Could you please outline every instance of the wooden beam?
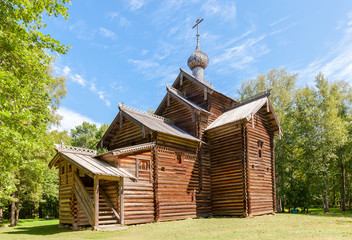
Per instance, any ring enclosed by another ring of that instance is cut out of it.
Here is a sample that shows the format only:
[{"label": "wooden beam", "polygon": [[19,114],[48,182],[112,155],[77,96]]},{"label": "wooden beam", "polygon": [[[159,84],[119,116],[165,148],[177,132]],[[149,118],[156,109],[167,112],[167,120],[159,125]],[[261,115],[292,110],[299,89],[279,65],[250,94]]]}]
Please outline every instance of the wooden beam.
[{"label": "wooden beam", "polygon": [[204,100],[207,100],[207,89],[208,88],[204,87]]},{"label": "wooden beam", "polygon": [[123,113],[124,112],[120,111],[120,122],[119,126],[120,124],[120,130],[122,128],[123,124]]},{"label": "wooden beam", "polygon": [[167,106],[171,105],[170,104],[170,95],[168,91],[167,96]]},{"label": "wooden beam", "polygon": [[63,154],[62,153],[58,153],[62,159],[72,164],[72,165],[76,167],[83,172],[92,178],[94,178],[94,174],[87,169],[77,163]]},{"label": "wooden beam", "polygon": [[269,101],[267,98],[267,103],[266,104],[267,108],[267,112],[270,112]]},{"label": "wooden beam", "polygon": [[184,85],[183,84],[183,74],[181,72],[180,77],[180,86]]},{"label": "wooden beam", "polygon": [[139,177],[139,160],[140,159],[136,158],[136,172],[135,170],[136,181],[138,181]]},{"label": "wooden beam", "polygon": [[122,176],[120,182],[119,186],[120,184],[120,189],[119,193],[120,197],[120,224],[123,225],[124,225],[124,179]]},{"label": "wooden beam", "polygon": [[115,208],[107,195],[103,189],[100,189],[100,193],[101,191],[102,196],[108,204],[113,212],[115,216],[119,221],[120,219],[120,217],[115,209]]},{"label": "wooden beam", "polygon": [[145,138],[145,128],[143,124],[142,129],[142,137]]},{"label": "wooden beam", "polygon": [[98,230],[97,229],[99,225],[99,179],[96,175],[94,178],[94,230]]}]

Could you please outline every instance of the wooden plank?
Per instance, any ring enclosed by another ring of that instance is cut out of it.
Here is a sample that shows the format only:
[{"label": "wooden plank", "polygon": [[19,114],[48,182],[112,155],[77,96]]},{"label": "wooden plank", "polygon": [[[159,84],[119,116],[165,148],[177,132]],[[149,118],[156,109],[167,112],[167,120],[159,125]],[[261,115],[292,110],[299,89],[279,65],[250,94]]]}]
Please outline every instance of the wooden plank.
[{"label": "wooden plank", "polygon": [[114,207],[114,206],[103,189],[100,189],[100,192],[105,200],[109,205],[114,214],[118,220],[120,220],[120,216],[119,215]]},{"label": "wooden plank", "polygon": [[120,197],[120,224],[123,225],[124,225],[124,197],[125,199],[124,192],[124,178],[120,178],[119,184],[120,188],[119,191],[120,189],[119,193]]},{"label": "wooden plank", "polygon": [[98,228],[99,224],[99,179],[96,175],[94,178],[94,229],[96,230]]}]

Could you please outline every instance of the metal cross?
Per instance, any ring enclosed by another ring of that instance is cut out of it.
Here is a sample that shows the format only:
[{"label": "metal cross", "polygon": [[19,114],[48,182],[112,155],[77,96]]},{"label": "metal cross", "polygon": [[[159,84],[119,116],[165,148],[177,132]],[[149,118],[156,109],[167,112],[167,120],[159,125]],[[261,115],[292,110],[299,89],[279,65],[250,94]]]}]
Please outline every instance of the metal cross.
[{"label": "metal cross", "polygon": [[197,28],[197,36],[196,34],[197,38],[197,47],[199,47],[199,35],[200,37],[199,32],[199,23],[201,23],[204,19],[203,17],[201,20],[199,19],[196,20],[196,24],[192,27],[193,30],[196,26]]}]

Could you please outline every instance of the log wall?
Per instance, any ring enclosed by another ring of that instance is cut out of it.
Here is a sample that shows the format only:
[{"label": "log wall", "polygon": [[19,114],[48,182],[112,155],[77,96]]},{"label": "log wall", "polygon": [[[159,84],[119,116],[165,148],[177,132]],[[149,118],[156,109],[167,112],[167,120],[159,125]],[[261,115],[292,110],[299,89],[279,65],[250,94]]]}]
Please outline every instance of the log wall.
[{"label": "log wall", "polygon": [[192,114],[190,108],[181,103],[177,100],[170,96],[170,104],[169,106],[165,106],[165,108],[161,116],[165,117],[174,121],[174,124],[185,131],[193,135],[197,134],[196,133],[196,126],[195,121],[192,120]]},{"label": "log wall", "polygon": [[[137,181],[133,181],[129,179],[124,179],[124,194],[125,198],[124,203],[124,216],[125,224],[129,224],[148,223],[154,221],[154,203],[153,178],[153,167],[151,159],[151,150],[122,157],[115,161],[120,167],[125,169],[137,177]],[[149,171],[141,170],[137,169],[137,163],[140,163],[142,161],[149,161]]]},{"label": "log wall", "polygon": [[[193,218],[197,216],[197,203],[196,198],[199,191],[197,157],[196,151],[188,151],[184,149],[172,147],[168,147],[159,145],[155,147],[155,160],[157,168],[157,190],[155,198],[157,208],[156,209],[156,221],[162,221],[175,220],[180,219]],[[182,164],[178,163],[175,158],[176,153],[182,155]]]},{"label": "log wall", "polygon": [[59,173],[60,177],[59,192],[59,214],[60,224],[73,224],[74,220],[74,214],[73,216],[74,211],[73,186],[73,166],[65,161],[61,161],[59,164]]},{"label": "log wall", "polygon": [[[273,154],[272,143],[273,135],[268,125],[266,108],[264,107],[254,116],[254,129],[250,120],[247,124],[248,144],[248,169],[247,167],[248,180],[249,214],[254,215],[252,216],[273,213],[275,204],[275,182],[273,168]],[[262,159],[258,155],[258,141],[263,142]]]},{"label": "log wall", "polygon": [[215,215],[243,216],[245,215],[244,194],[245,194],[243,184],[244,178],[243,169],[242,133],[240,124],[233,123],[211,130],[208,134],[210,148],[211,164],[211,185],[212,207],[212,214]]},{"label": "log wall", "polygon": [[110,138],[105,141],[109,143],[108,150],[112,150],[118,148],[135,145],[137,144],[146,143],[151,141],[151,136],[150,135],[146,133],[144,138],[142,132],[142,128],[124,117],[123,118],[123,122],[121,130],[120,127],[119,123],[116,124],[115,129],[111,134]]}]

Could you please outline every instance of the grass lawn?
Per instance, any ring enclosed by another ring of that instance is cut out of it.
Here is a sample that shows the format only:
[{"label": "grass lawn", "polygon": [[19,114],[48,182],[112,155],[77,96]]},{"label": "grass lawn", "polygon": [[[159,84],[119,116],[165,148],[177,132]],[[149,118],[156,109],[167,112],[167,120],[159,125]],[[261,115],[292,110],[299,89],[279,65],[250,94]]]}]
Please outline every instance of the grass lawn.
[{"label": "grass lawn", "polygon": [[343,214],[334,212],[329,214],[322,214],[318,212],[311,214],[277,214],[274,216],[263,216],[251,218],[222,218],[200,219],[190,219],[177,221],[130,226],[124,230],[109,232],[98,232],[87,230],[73,231],[69,229],[58,229],[58,220],[21,220],[19,226],[12,228],[0,228],[0,240],[15,239],[64,239],[68,240],[72,239],[76,240],[81,239],[150,239],[154,240],[163,239],[190,239],[194,240],[199,239],[352,239],[352,213]]}]

